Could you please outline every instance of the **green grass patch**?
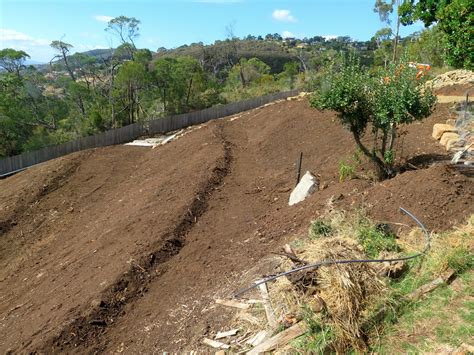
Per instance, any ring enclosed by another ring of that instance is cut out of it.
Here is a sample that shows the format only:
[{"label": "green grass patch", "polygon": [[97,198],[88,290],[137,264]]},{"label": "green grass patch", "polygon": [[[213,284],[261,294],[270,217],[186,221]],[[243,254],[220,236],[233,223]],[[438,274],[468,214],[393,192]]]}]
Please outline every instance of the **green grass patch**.
[{"label": "green grass patch", "polygon": [[474,255],[465,247],[461,247],[451,251],[447,256],[447,263],[450,268],[456,271],[457,274],[460,274],[474,267]]},{"label": "green grass patch", "polygon": [[330,348],[332,343],[336,340],[335,332],[331,325],[322,321],[320,316],[318,316],[306,305],[302,307],[302,316],[307,328],[307,332],[293,341],[291,343],[293,347],[306,353],[313,353],[318,354],[327,353]]}]

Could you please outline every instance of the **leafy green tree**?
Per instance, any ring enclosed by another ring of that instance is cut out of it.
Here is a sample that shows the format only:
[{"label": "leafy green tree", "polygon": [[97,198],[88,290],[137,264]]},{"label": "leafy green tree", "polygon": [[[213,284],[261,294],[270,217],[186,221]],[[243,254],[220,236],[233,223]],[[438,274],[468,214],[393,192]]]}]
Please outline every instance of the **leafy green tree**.
[{"label": "leafy green tree", "polygon": [[289,82],[290,89],[293,89],[297,75],[299,74],[299,65],[297,62],[291,61],[293,62],[288,62],[284,64],[284,70],[282,74],[283,77],[286,78]]},{"label": "leafy green tree", "polygon": [[377,47],[374,53],[374,60],[376,65],[382,65],[386,67],[389,61],[392,48],[392,42],[391,38],[393,34],[391,27],[387,27],[381,29],[377,31],[372,39],[376,44]]},{"label": "leafy green tree", "polygon": [[396,11],[397,19],[395,27],[395,31],[391,31],[393,36],[393,50],[392,61],[395,62],[397,57],[397,52],[399,40],[399,33],[401,22],[401,15],[400,10],[401,4],[401,0],[376,0],[374,6],[374,12],[378,13],[380,20],[388,26],[392,25],[390,17],[393,12]]},{"label": "leafy green tree", "polygon": [[146,49],[139,49],[135,54],[135,61],[140,63],[145,66],[145,67],[148,71],[148,67],[152,59],[152,54],[150,50]]},{"label": "leafy green tree", "polygon": [[392,30],[390,27],[386,27],[381,29],[376,32],[372,39],[377,45],[378,48],[380,48],[384,42],[389,41],[390,41],[391,38],[393,34]]},{"label": "leafy green tree", "polygon": [[145,88],[147,79],[145,66],[141,63],[134,61],[130,61],[124,63],[120,68],[117,74],[116,81],[117,89],[123,102],[123,111],[127,113],[127,124],[131,124],[138,121],[140,113],[142,110],[140,99],[140,92]]},{"label": "leafy green tree", "polygon": [[28,124],[32,116],[28,109],[28,106],[24,105],[26,98],[23,88],[23,80],[13,73],[0,76],[0,156],[7,156],[17,154],[21,152],[21,145],[27,138],[30,134],[32,128]]},{"label": "leafy green tree", "polygon": [[400,7],[400,11],[401,21],[403,25],[413,24],[416,20],[421,20],[427,28],[429,26],[433,23],[438,21],[438,13],[454,0],[404,0]]},{"label": "leafy green tree", "polygon": [[69,62],[69,56],[68,56],[71,48],[74,46],[70,44],[62,41],[63,40],[55,40],[51,42],[50,46],[58,52],[56,56],[52,58],[51,62],[57,59],[62,59],[67,70],[70,76],[73,81],[77,81],[72,67]]},{"label": "leafy green tree", "polygon": [[446,58],[449,64],[455,67],[460,68],[472,69],[474,65],[474,3],[472,0],[405,0],[401,6],[400,11],[402,24],[407,25],[411,24],[417,20],[423,21],[426,27],[438,22],[439,29],[443,31],[446,35],[446,40],[444,44],[446,47]]},{"label": "leafy green tree", "polygon": [[153,70],[154,78],[154,82],[156,87],[159,91],[161,99],[163,106],[163,111],[168,112],[168,102],[171,101],[170,96],[170,89],[172,85],[172,73],[175,59],[171,58],[159,58],[154,64],[154,72]]},{"label": "leafy green tree", "polygon": [[440,30],[439,26],[435,25],[420,32],[413,35],[410,39],[406,46],[407,54],[411,61],[414,61],[420,63],[428,63],[434,67],[443,67],[445,64],[447,41],[445,33]]},{"label": "leafy green tree", "polygon": [[237,87],[242,81],[249,85],[253,82],[257,81],[261,76],[270,74],[270,67],[265,63],[257,58],[252,58],[247,60],[246,58],[242,58],[238,63],[233,66],[229,73],[227,80],[227,85],[233,87]]},{"label": "leafy green tree", "polygon": [[122,45],[127,44],[129,45],[125,47],[129,54],[132,58],[136,49],[135,41],[139,36],[139,29],[140,21],[134,17],[118,16],[109,21],[106,30],[111,33],[118,37]]},{"label": "leafy green tree", "polygon": [[[358,61],[351,58],[340,67],[333,69],[323,90],[311,100],[312,106],[319,109],[328,109],[336,111],[341,122],[352,134],[355,142],[360,150],[374,163],[380,180],[394,175],[394,150],[398,127],[403,124],[408,124],[423,119],[431,113],[435,102],[435,96],[428,90],[423,88],[422,82],[416,80],[416,72],[408,66],[403,64],[396,67],[392,65],[389,69],[381,71],[376,77],[371,77],[368,71],[361,68]],[[367,130],[371,130],[375,138],[372,147],[367,146],[362,139]]]},{"label": "leafy green tree", "polygon": [[164,111],[168,113],[182,113],[191,109],[202,108],[202,104],[200,97],[208,88],[208,81],[198,61],[190,57],[178,57],[177,59],[171,58],[160,58],[154,64],[154,77],[155,84],[160,93]]},{"label": "leafy green tree", "polygon": [[447,59],[450,64],[457,68],[465,68],[470,70],[474,69],[474,2],[471,0],[453,0],[450,4],[440,10],[438,14],[439,24],[440,29],[447,35]]},{"label": "leafy green tree", "polygon": [[8,72],[17,74],[17,76],[20,76],[20,70],[26,67],[24,64],[26,59],[30,57],[26,52],[20,50],[16,50],[11,48],[7,48],[0,50],[0,67]]}]

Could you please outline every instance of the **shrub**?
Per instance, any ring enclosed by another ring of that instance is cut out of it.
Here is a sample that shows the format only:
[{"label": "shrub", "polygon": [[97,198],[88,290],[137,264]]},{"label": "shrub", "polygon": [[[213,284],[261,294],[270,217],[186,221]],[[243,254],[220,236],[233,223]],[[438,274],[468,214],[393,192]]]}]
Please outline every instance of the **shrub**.
[{"label": "shrub", "polygon": [[[374,77],[370,76],[368,71],[361,67],[359,62],[350,56],[341,67],[333,68],[328,76],[327,82],[321,85],[323,89],[311,99],[311,106],[321,110],[328,109],[336,111],[342,124],[349,129],[360,151],[370,159],[375,165],[379,178],[383,179],[394,175],[394,150],[398,126],[420,120],[431,114],[436,98],[429,89],[423,89],[422,81],[416,80],[416,69],[410,67],[404,63],[378,71]],[[361,141],[367,130],[371,130],[374,136],[372,148]]]}]

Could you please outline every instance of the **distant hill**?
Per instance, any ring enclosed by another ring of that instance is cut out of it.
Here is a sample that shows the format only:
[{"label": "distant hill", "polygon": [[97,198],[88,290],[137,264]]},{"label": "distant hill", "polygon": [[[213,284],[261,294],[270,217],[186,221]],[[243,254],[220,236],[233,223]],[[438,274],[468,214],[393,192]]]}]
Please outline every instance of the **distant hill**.
[{"label": "distant hill", "polygon": [[45,64],[46,63],[34,60],[28,59],[26,60],[25,60],[24,64],[28,66],[30,65],[34,65],[33,66]]},{"label": "distant hill", "polygon": [[[109,49],[95,49],[83,52],[76,52],[74,55],[76,54],[80,54],[96,58],[98,60],[106,60],[112,57],[113,53],[115,49],[111,48],[113,49],[107,48]],[[25,63],[28,65],[30,64],[35,66],[38,70],[49,70],[50,68],[50,64],[48,63],[41,63],[37,62],[39,63]],[[58,59],[53,62],[53,64],[56,64],[62,62],[62,60]],[[69,55],[68,58],[72,57],[73,55]]]},{"label": "distant hill", "polygon": [[198,60],[209,59],[211,56],[216,62],[217,66],[224,65],[225,57],[233,50],[237,52],[238,56],[249,59],[255,57],[261,60],[270,66],[273,73],[281,72],[285,63],[296,59],[294,55],[282,42],[261,40],[237,40],[231,44],[225,41],[217,41],[213,44],[209,45],[205,45],[201,43],[194,43],[189,45],[185,45],[172,49],[159,48],[155,58],[167,57],[190,56]]},{"label": "distant hill", "polygon": [[95,57],[99,59],[107,59],[111,57],[115,49],[107,48],[109,49],[95,49],[84,52],[81,53],[90,56]]}]

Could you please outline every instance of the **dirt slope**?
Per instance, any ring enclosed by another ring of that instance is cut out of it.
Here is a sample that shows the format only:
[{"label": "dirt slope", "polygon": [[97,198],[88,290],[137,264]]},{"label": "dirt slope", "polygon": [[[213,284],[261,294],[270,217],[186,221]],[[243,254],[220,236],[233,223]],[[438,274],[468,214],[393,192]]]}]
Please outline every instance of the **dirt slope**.
[{"label": "dirt slope", "polygon": [[[277,249],[283,241],[306,230],[310,220],[325,209],[330,198],[337,207],[354,208],[365,205],[376,219],[402,221],[399,205],[413,210],[430,228],[445,229],[473,211],[473,180],[441,165],[425,168],[434,162],[448,158],[440,145],[429,137],[433,123],[445,121],[449,113],[444,105],[426,122],[409,127],[400,139],[399,156],[419,166],[419,170],[409,171],[381,184],[374,184],[363,178],[338,183],[338,165],[340,160],[351,155],[355,148],[348,132],[339,125],[333,113],[321,113],[309,108],[306,101],[290,101],[247,112],[237,118],[214,121],[165,146],[153,149],[119,146],[79,153],[40,165],[0,182],[0,315],[0,350],[52,352],[69,351],[118,351],[128,353],[198,349],[201,337],[213,326],[225,324],[228,314],[215,306],[213,298],[227,296],[257,275],[272,270],[253,270],[253,275],[247,273],[257,262]],[[325,188],[303,203],[291,208],[287,206],[288,193],[294,185],[296,160],[300,151],[304,153],[303,169],[319,174]]]}]

